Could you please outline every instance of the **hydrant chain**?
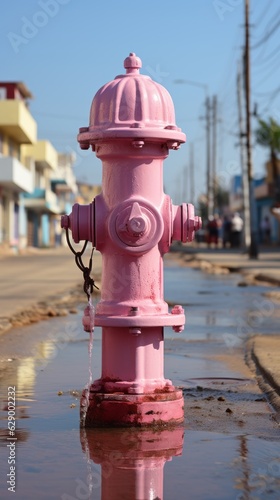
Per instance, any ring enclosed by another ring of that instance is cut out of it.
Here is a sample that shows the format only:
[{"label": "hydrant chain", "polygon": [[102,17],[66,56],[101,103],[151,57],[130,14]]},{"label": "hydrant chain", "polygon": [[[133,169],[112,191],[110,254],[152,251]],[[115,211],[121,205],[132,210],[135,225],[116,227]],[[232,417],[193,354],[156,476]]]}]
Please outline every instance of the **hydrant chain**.
[{"label": "hydrant chain", "polygon": [[92,257],[94,249],[93,247],[92,249],[91,256],[89,262],[89,267],[84,266],[82,259],[82,255],[81,252],[76,252],[75,259],[76,264],[83,273],[84,281],[84,285],[83,289],[87,296],[87,297],[89,301],[90,296],[93,292],[93,286],[94,288],[99,289],[95,284],[94,280],[92,279],[90,275],[92,268]]},{"label": "hydrant chain", "polygon": [[93,287],[94,287],[99,290],[99,289],[95,284],[94,280],[90,277],[90,272],[89,268],[86,267],[84,270],[83,274],[84,278],[84,291],[86,294],[89,301],[90,296],[93,292]]},{"label": "hydrant chain", "polygon": [[66,237],[68,245],[70,249],[75,256],[75,261],[77,266],[83,273],[84,280],[84,284],[83,289],[89,301],[90,296],[93,292],[93,288],[99,289],[95,284],[94,280],[92,279],[90,275],[92,268],[92,259],[94,247],[92,249],[88,267],[85,266],[82,260],[82,256],[88,244],[88,240],[86,240],[81,251],[76,252],[71,243],[69,237],[69,232],[67,227],[66,230]]},{"label": "hydrant chain", "polygon": [[76,256],[77,253],[80,253],[80,255],[84,255],[83,254],[87,246],[88,242],[88,240],[85,240],[82,250],[80,252],[76,252],[72,245],[70,241],[69,235],[69,231],[68,226],[66,229],[65,227],[67,243],[72,253]]}]

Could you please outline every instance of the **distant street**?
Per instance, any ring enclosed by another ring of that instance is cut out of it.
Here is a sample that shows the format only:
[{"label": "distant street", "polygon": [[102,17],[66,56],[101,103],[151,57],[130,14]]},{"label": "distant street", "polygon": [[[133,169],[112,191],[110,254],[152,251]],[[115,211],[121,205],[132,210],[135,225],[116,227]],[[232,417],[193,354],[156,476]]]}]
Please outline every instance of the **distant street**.
[{"label": "distant street", "polygon": [[[30,307],[40,301],[44,301],[49,297],[65,292],[79,283],[83,284],[83,277],[82,272],[76,267],[74,256],[68,248],[59,247],[55,249],[38,250],[25,255],[9,256],[0,256],[0,274],[1,278],[0,297],[0,324],[3,319],[11,316],[15,313]],[[93,266],[96,266],[96,271],[100,274],[100,264],[101,260],[99,254],[95,254]],[[89,258],[87,253],[85,259],[85,265],[88,265],[87,259]]]}]

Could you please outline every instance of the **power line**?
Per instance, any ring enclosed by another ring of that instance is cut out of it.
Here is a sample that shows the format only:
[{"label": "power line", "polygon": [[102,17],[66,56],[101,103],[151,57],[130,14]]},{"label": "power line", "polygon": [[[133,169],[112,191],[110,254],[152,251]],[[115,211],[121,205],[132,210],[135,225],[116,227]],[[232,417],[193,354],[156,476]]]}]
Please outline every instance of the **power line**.
[{"label": "power line", "polygon": [[[234,74],[235,62],[236,52],[238,48],[234,46],[232,50],[232,55],[230,60],[230,64],[228,65],[227,70],[224,77],[221,81],[220,86],[218,86],[218,93],[221,99],[224,100],[228,100],[228,96],[229,94],[228,90],[230,86],[234,85]],[[227,94],[224,96],[225,92]],[[233,96],[233,91],[232,94]]]},{"label": "power line", "polygon": [[[257,62],[258,60],[259,59],[255,60],[254,64],[258,63],[257,64],[257,66],[262,66],[266,64],[269,60],[270,59],[274,57],[279,51],[280,53],[280,45],[278,45],[270,54],[265,57],[265,59],[261,59],[261,61],[259,62]],[[263,68],[262,69],[263,71]]]},{"label": "power line", "polygon": [[259,92],[253,91],[252,93],[257,96],[261,96],[263,97],[267,96],[272,95],[276,92],[278,91],[279,87],[275,88],[277,89],[266,91],[268,92]]},{"label": "power line", "polygon": [[85,117],[69,115],[60,115],[46,112],[42,112],[34,110],[32,110],[34,114],[40,115],[41,116],[45,116],[60,119],[66,119],[81,120],[85,120]]},{"label": "power line", "polygon": [[[273,66],[271,69],[271,71],[267,74],[266,75],[263,79],[255,84],[255,86],[259,86],[263,83],[268,79],[269,79],[271,75],[275,72],[275,69],[279,69],[279,63],[278,61],[274,61]],[[277,64],[274,63],[277,62]]]},{"label": "power line", "polygon": [[[273,51],[258,62],[258,58],[254,61],[253,61],[255,69],[255,70],[259,71],[257,70],[265,71],[265,66],[268,64],[273,64],[273,61],[270,60],[272,59],[280,53],[280,45],[277,45],[277,46]],[[257,69],[256,67],[257,64]]]},{"label": "power line", "polygon": [[[270,38],[280,25],[280,20],[278,20],[275,25],[261,40],[251,47],[252,49],[256,49],[257,48],[267,41]],[[275,19],[275,16],[274,17]]]},{"label": "power line", "polygon": [[179,123],[191,122],[195,122],[199,121],[199,118],[195,117],[197,118],[192,117],[190,118],[186,118],[186,117],[181,119],[180,117],[177,117],[177,114],[176,116],[178,123],[181,122]]},{"label": "power line", "polygon": [[222,126],[221,128],[223,132],[224,132],[228,135],[232,136],[233,137],[238,137],[238,133],[236,132],[231,131],[234,129],[228,129]]},{"label": "power line", "polygon": [[277,17],[279,14],[280,16],[280,7],[279,9],[276,13],[272,14],[272,16],[266,27],[267,30],[270,29],[271,26]]},{"label": "power line", "polygon": [[272,15],[265,28],[264,27],[263,36],[267,35],[267,33],[270,29],[271,27],[274,23],[277,18],[280,14],[280,8],[277,12]]},{"label": "power line", "polygon": [[273,4],[273,1],[271,0],[270,1],[269,5],[266,5],[261,14],[257,19],[257,20],[252,22],[253,25],[258,25],[262,22],[269,11],[269,10]]},{"label": "power line", "polygon": [[228,87],[233,76],[234,72],[233,70],[235,66],[235,60],[236,50],[238,50],[239,46],[238,46],[240,38],[240,26],[237,26],[235,34],[233,38],[233,43],[230,55],[228,59],[228,63],[225,71],[218,87],[218,95],[221,96],[223,95],[223,92],[227,92],[228,95]]},{"label": "power line", "polygon": [[280,85],[273,93],[273,94],[270,99],[269,103],[271,104],[273,101],[277,96],[280,91]]},{"label": "power line", "polygon": [[272,103],[280,92],[280,87],[277,87],[279,88],[275,90],[274,95],[272,95],[267,104],[259,113],[261,115],[266,114],[266,113],[270,108]]}]

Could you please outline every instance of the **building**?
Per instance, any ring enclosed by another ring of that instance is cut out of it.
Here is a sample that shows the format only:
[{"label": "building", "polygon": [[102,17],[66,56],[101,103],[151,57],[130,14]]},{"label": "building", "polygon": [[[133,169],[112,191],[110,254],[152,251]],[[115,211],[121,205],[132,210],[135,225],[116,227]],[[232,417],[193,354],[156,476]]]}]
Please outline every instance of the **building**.
[{"label": "building", "polygon": [[[276,244],[280,242],[280,232],[279,219],[272,213],[272,209],[274,202],[272,180],[268,167],[271,163],[267,163],[266,166],[267,172],[266,176],[258,179],[254,179],[254,192],[256,216],[256,224],[258,235],[258,239],[261,244],[263,241],[263,237],[261,228],[262,222],[265,218],[268,218],[271,229],[271,243]],[[240,175],[236,175],[231,179],[230,190],[230,209],[231,213],[238,212],[240,213],[241,217],[244,217],[243,208],[242,179]]]},{"label": "building", "polygon": [[22,145],[32,145],[36,143],[37,137],[37,125],[28,108],[29,99],[32,98],[32,94],[22,82],[0,82],[0,245],[3,246],[16,248],[21,245],[20,227],[22,211],[20,193],[31,193],[34,188],[34,165],[32,161],[25,162],[22,157]]},{"label": "building", "polygon": [[51,226],[52,216],[57,216],[60,212],[60,208],[56,194],[52,189],[51,178],[58,166],[58,153],[51,143],[46,140],[39,140],[34,145],[22,145],[22,156],[25,162],[34,162],[34,188],[31,193],[24,193],[22,196],[22,203],[25,210],[26,216],[21,228],[22,233],[26,235],[26,242],[27,246],[44,247],[49,246],[54,244],[55,236]]},{"label": "building", "polygon": [[65,244],[61,239],[60,215],[71,212],[74,201],[89,203],[102,191],[100,186],[83,183],[77,183],[73,171],[75,157],[74,153],[59,153],[48,140],[37,140],[37,125],[29,110],[29,100],[33,96],[23,82],[0,82],[0,247],[12,248],[16,250],[29,246],[38,247],[44,247]]},{"label": "building", "polygon": [[22,82],[0,82],[0,247],[19,249],[28,246],[43,247],[61,244],[60,214],[69,213],[77,195],[78,190],[73,170],[75,156],[71,153],[59,153],[48,140],[37,140],[37,125],[28,108],[28,104],[32,94]]},{"label": "building", "polygon": [[[71,212],[74,203],[78,194],[78,188],[73,170],[73,166],[76,158],[74,153],[58,153],[58,165],[56,170],[51,175],[51,186],[53,191],[57,197],[60,213],[61,214],[67,214]],[[65,238],[61,238],[62,233],[60,221],[60,216],[58,217],[53,217],[52,224],[53,222],[53,229],[55,237],[54,245],[67,244]]]},{"label": "building", "polygon": [[78,188],[78,196],[76,200],[79,203],[87,204],[91,203],[96,196],[100,194],[102,189],[100,185],[92,185],[87,183],[79,182],[78,180],[77,184]]}]

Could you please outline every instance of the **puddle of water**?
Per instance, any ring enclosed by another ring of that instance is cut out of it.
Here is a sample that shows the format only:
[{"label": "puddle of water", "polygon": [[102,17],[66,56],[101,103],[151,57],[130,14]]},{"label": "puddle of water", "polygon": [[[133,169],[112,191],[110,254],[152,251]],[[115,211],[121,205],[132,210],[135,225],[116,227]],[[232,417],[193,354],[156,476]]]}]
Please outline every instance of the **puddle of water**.
[{"label": "puddle of water", "polygon": [[[13,342],[0,338],[1,363],[0,368],[1,403],[0,422],[0,497],[5,500],[11,498],[7,483],[9,453],[6,403],[8,386],[17,386],[16,496],[22,500],[31,498],[72,500],[93,499],[112,500],[138,500],[186,498],[204,500],[225,500],[278,499],[280,486],[279,440],[267,423],[267,412],[259,416],[259,423],[256,433],[229,423],[226,432],[210,432],[206,429],[210,415],[197,409],[199,418],[191,420],[188,414],[190,405],[213,404],[222,393],[229,400],[225,404],[256,405],[254,393],[239,393],[248,381],[240,381],[240,372],[210,358],[209,354],[235,347],[227,346],[223,337],[224,327],[213,322],[198,324],[199,317],[207,314],[208,307],[218,316],[227,314],[228,300],[226,293],[230,293],[230,300],[242,315],[246,313],[246,306],[258,297],[255,289],[246,290],[232,287],[236,277],[211,277],[189,269],[167,268],[166,273],[166,295],[174,302],[198,301],[191,313],[187,307],[189,319],[186,334],[178,335],[167,330],[165,365],[165,376],[184,387],[186,402],[186,421],[183,429],[161,432],[130,430],[79,430],[79,398],[88,376],[88,337],[81,324],[81,312],[75,317],[59,318],[10,332],[8,336],[13,335]],[[98,378],[101,371],[101,328],[95,328],[92,355],[92,377]],[[209,306],[205,305],[206,294],[198,294],[204,288],[209,290]],[[216,431],[221,429],[215,413],[212,419]],[[226,394],[233,384],[237,394]],[[203,392],[192,392],[198,386],[203,386]],[[215,403],[217,412],[221,412],[219,403]]]},{"label": "puddle of water", "polygon": [[[271,300],[262,296],[263,292],[270,290],[269,287],[256,286],[238,287],[237,285],[241,279],[240,275],[214,275],[203,273],[195,269],[174,267],[170,265],[165,269],[165,300],[180,304],[180,302],[190,304],[184,307],[186,315],[186,325],[182,336],[191,339],[199,339],[220,338],[224,335],[235,336],[237,340],[241,340],[257,333],[268,334],[274,334],[279,332],[279,324],[280,306]],[[166,336],[170,335],[170,330],[166,328]]]},{"label": "puddle of water", "polygon": [[[238,436],[222,435],[217,433],[199,432],[190,433],[186,432],[182,457],[174,459],[165,470],[165,498],[189,498],[193,500],[219,500],[242,500],[271,498],[275,500],[279,498],[280,476],[279,443],[275,443],[242,435]],[[176,478],[176,487],[174,484],[173,473]]]},{"label": "puddle of water", "polygon": [[[33,401],[21,401],[21,406],[25,408],[25,418],[17,418],[16,466],[18,499],[27,500],[31,498],[73,500],[89,499],[118,500],[125,498],[133,500],[186,498],[204,500],[265,498],[278,499],[280,481],[279,442],[245,435],[227,434],[191,430],[187,427],[175,431],[175,438],[171,431],[156,433],[152,431],[125,430],[79,430],[79,399],[74,390],[83,386],[85,376],[87,372],[87,356],[85,342],[72,342],[51,361],[43,370],[38,372],[32,387],[27,388],[33,396]],[[3,500],[11,498],[4,481],[9,467],[7,463],[8,455],[6,426],[7,418],[1,421],[1,478],[0,493]],[[58,388],[64,392],[61,396],[57,395]],[[190,385],[202,382],[192,380]]]}]

